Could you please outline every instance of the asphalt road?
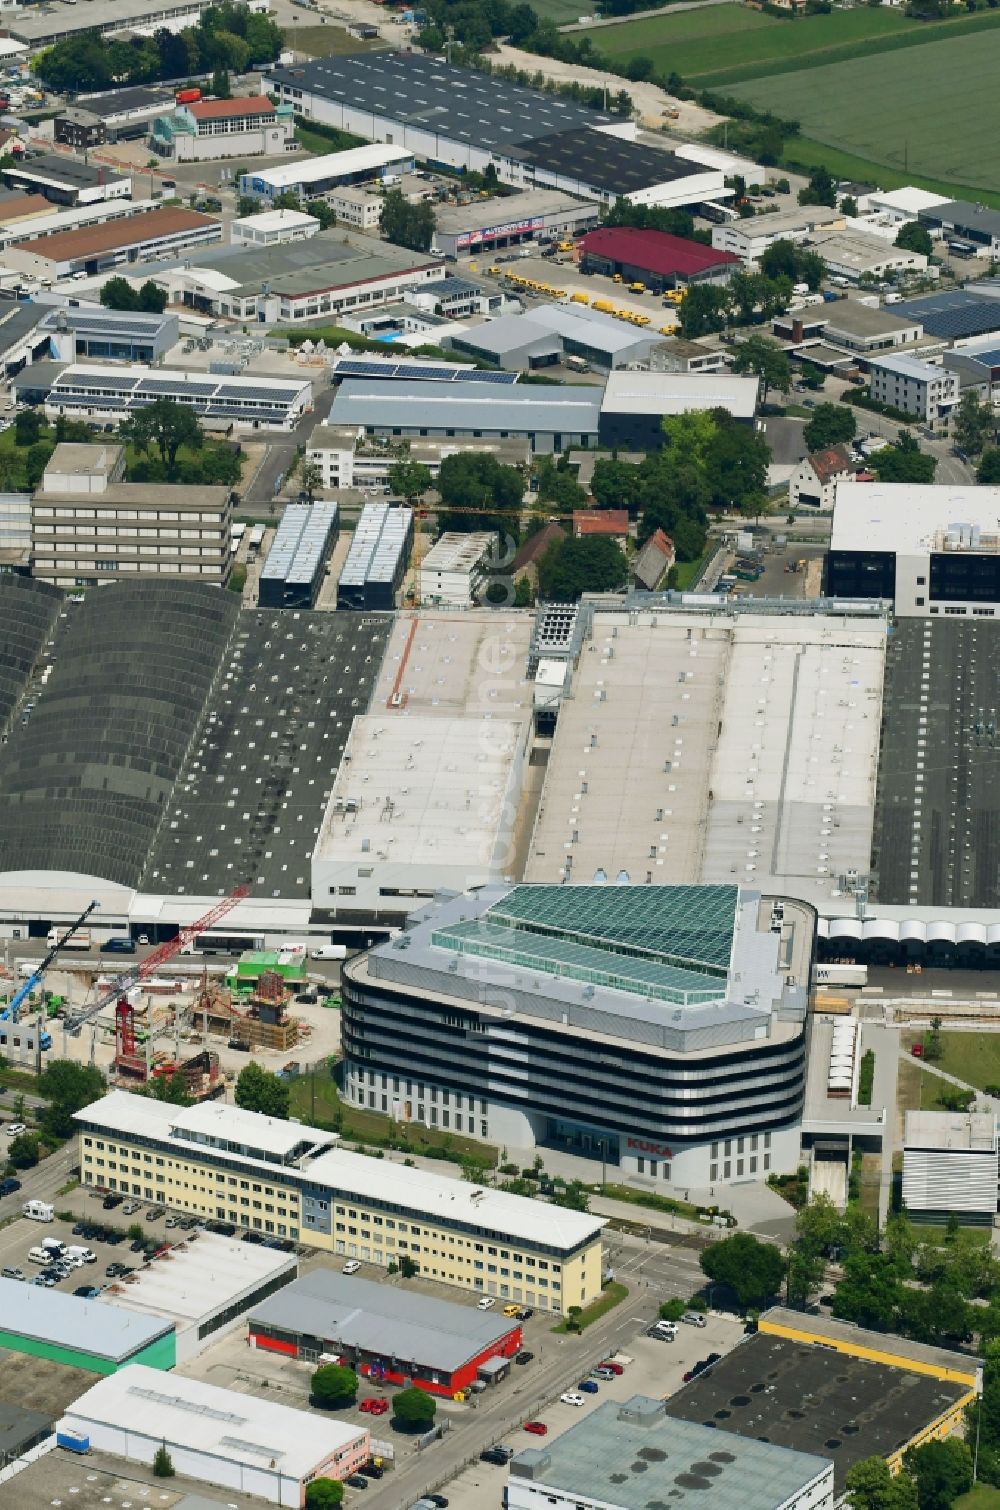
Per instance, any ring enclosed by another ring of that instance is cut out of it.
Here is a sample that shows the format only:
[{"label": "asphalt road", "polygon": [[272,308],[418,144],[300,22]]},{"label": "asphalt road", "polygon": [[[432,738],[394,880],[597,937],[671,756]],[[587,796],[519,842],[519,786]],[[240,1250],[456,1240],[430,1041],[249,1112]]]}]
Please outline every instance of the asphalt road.
[{"label": "asphalt road", "polygon": [[[289,434],[269,441],[266,453],[242,500],[242,508],[245,512],[248,505],[270,505],[274,499],[282,478],[286,476],[299,447],[307,443],[314,429],[325,422],[334,398],[334,390],[328,387],[316,396],[314,407]],[[256,439],[267,439],[262,435]]]}]

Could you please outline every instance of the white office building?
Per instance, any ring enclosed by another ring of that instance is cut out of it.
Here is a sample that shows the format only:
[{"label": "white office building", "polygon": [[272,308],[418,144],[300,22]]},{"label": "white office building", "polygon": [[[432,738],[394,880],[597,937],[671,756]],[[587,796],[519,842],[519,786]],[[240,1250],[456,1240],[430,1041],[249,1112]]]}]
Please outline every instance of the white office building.
[{"label": "white office building", "polygon": [[913,416],[923,424],[933,429],[945,428],[952,412],[960,397],[960,381],[958,373],[908,355],[890,355],[870,358],[870,396],[876,401]]},{"label": "white office building", "polygon": [[235,219],[231,226],[231,243],[251,247],[269,246],[308,239],[321,229],[319,220],[307,213],[283,208]]},{"label": "white office building", "polygon": [[847,221],[840,211],[823,206],[803,206],[772,214],[757,216],[713,226],[712,233],[712,248],[733,253],[746,262],[756,262],[769,247],[779,240],[800,242],[819,231],[843,228]]}]

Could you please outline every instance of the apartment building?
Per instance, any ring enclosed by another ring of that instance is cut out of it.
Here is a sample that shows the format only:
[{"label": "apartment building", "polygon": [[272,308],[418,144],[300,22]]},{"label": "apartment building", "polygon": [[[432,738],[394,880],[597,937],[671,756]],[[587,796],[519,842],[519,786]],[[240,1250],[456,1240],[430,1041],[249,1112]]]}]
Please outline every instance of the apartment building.
[{"label": "apartment building", "polygon": [[289,1237],[304,1245],[384,1266],[413,1256],[425,1277],[560,1314],[595,1298],[601,1292],[603,1219],[342,1149],[336,1134],[212,1101],[184,1109],[116,1089],[76,1114],[82,1185],[98,1186],[269,1235]]},{"label": "apartment building", "polygon": [[231,494],[228,487],[190,487],[160,484],[132,484],[124,482],[125,452],[121,445],[62,444],[56,447],[31,506],[32,575],[63,587],[90,585],[140,575],[178,575],[223,585],[229,573],[232,520]]}]

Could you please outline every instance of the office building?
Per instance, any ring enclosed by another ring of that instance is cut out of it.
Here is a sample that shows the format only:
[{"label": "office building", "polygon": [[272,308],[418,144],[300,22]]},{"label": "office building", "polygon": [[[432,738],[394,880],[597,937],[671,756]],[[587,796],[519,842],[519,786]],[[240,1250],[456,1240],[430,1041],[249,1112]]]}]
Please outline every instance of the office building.
[{"label": "office building", "polygon": [[726,409],[738,422],[753,425],[759,386],[757,376],[739,376],[727,373],[683,374],[613,370],[608,376],[601,406],[599,437],[601,447],[637,450],[657,449],[664,442],[661,422],[664,417],[717,408]]},{"label": "office building", "polygon": [[299,211],[284,209],[266,211],[236,219],[231,223],[230,234],[231,242],[247,248],[269,246],[308,239],[320,231],[320,222],[313,216]]},{"label": "office building", "polygon": [[911,1220],[945,1223],[953,1213],[964,1223],[993,1227],[998,1205],[998,1154],[997,1123],[995,1113],[909,1111],[904,1116],[902,1204]]},{"label": "office building", "polygon": [[[404,147],[377,143],[301,159],[284,166],[264,168],[244,174],[240,180],[240,193],[270,200],[290,192],[301,199],[324,196],[348,186],[371,183],[375,185],[388,176],[392,182],[415,165],[413,154]],[[293,106],[289,103],[282,107],[290,113]],[[295,98],[295,109],[302,110],[300,102]]]},{"label": "office building", "polygon": [[848,229],[844,230],[822,230],[810,236],[809,247],[821,257],[829,274],[846,277],[854,283],[865,277],[880,278],[902,271],[921,272],[927,270],[928,262],[926,255],[896,246],[894,242],[865,231]]},{"label": "office building", "polygon": [[47,415],[112,421],[161,397],[169,397],[190,407],[206,429],[291,430],[312,405],[312,385],[308,380],[216,375],[200,370],[190,371],[134,366],[127,369],[75,363],[61,370],[56,364],[41,363],[20,375],[17,389],[32,402],[44,403]]},{"label": "office building", "polygon": [[292,105],[276,105],[266,96],[257,96],[223,99],[203,99],[178,105],[171,114],[159,116],[152,125],[151,144],[157,153],[178,163],[263,155],[275,155],[295,149]]},{"label": "office building", "polygon": [[409,152],[410,158],[481,171],[492,165],[502,181],[524,189],[557,192],[608,205],[622,195],[643,203],[682,205],[730,196],[722,170],[696,163],[664,149],[639,143],[637,128],[616,117],[543,92],[421,53],[390,49],[310,62],[294,68],[276,68],[267,77],[267,86],[276,98],[315,120]]},{"label": "office building", "polygon": [[377,231],[381,221],[383,202],[383,195],[356,185],[347,185],[330,191],[327,198],[336,215],[338,222],[365,234]]},{"label": "office building", "polygon": [[877,402],[912,416],[931,429],[945,429],[960,396],[960,382],[958,373],[908,355],[869,357],[870,381],[870,396]]},{"label": "office building", "polygon": [[221,586],[229,573],[232,520],[231,492],[227,486],[201,487],[124,482],[125,451],[121,445],[63,443],[56,446],[31,505],[33,575],[60,586],[96,585],[110,580],[147,575],[192,576]]},{"label": "office building", "polygon": [[489,531],[462,533],[445,531],[421,560],[419,572],[420,599],[423,604],[467,609],[476,603],[487,581],[491,560],[495,563],[498,554],[495,534]]},{"label": "office building", "polygon": [[308,609],[314,607],[338,533],[338,509],[335,503],[314,502],[310,504],[290,504],[286,507],[260,575],[258,601],[262,607]]},{"label": "office building", "polygon": [[396,595],[407,567],[413,538],[414,516],[413,509],[385,504],[366,504],[361,512],[338,583],[338,608],[392,610],[396,604]]},{"label": "office building", "polygon": [[131,197],[131,179],[100,164],[91,164],[72,156],[58,154],[24,158],[1,171],[0,175],[7,186],[38,193],[55,205],[80,206],[108,200]]},{"label": "office building", "polygon": [[961,616],[994,617],[1000,607],[1000,488],[842,482],[837,484],[830,546],[826,561],[826,589],[833,597],[879,597],[893,601],[896,617]]},{"label": "office building", "polygon": [[55,117],[53,129],[55,142],[81,152],[104,144],[107,139],[105,124],[99,115],[89,110],[72,106],[65,106]]},{"label": "office building", "polygon": [[873,190],[858,200],[860,212],[867,214],[875,214],[898,225],[917,220],[923,211],[936,208],[947,203],[944,197],[912,186],[889,191]]},{"label": "office building", "polygon": [[715,250],[730,252],[746,263],[757,262],[762,254],[778,240],[801,242],[819,231],[846,227],[846,219],[840,211],[823,206],[802,206],[775,213],[726,222],[712,227],[712,246]]},{"label": "office building", "polygon": [[521,1343],[521,1328],[516,1319],[397,1289],[326,1269],[317,1269],[258,1305],[249,1316],[248,1339],[251,1348],[309,1360],[319,1353],[336,1354],[362,1378],[374,1383],[416,1387],[448,1399],[483,1376],[492,1381],[509,1366]]},{"label": "office building", "polygon": [[[174,89],[160,85],[133,86],[77,96],[74,108],[86,119],[99,121],[104,134],[103,140],[112,143],[123,140],[137,140],[146,136],[156,116],[172,109],[175,103]],[[57,141],[60,117],[56,117]],[[92,7],[101,0],[89,0]]]},{"label": "office building", "polygon": [[[600,1294],[602,1219],[341,1149],[336,1135],[214,1102],[185,1109],[115,1090],[77,1114],[83,1186],[103,1185],[198,1215],[229,1220],[266,1235],[288,1236],[300,1244],[386,1266],[406,1253],[415,1257],[426,1277],[559,1313]],[[400,1120],[411,1120],[412,1074],[392,1090]],[[456,1117],[482,1121],[478,1100],[467,1108],[451,1103]]]},{"label": "office building", "polygon": [[[394,1084],[406,1076],[405,1118],[459,1131],[451,1119],[477,1100],[486,1109],[459,1130],[520,1147],[557,1147],[657,1181],[714,1188],[797,1165],[804,1076],[805,975],[814,926],[810,908],[784,903],[785,944],[771,928],[771,904],[737,886],[633,886],[624,871],[616,877],[582,876],[573,886],[487,884],[476,891],[438,900],[406,921],[402,935],[346,963],[342,970],[344,1093],[353,1104],[378,1108],[382,1077]],[[778,969],[779,950],[792,967]],[[572,825],[563,830],[572,849]]]},{"label": "office building", "polygon": [[134,263],[192,248],[211,245],[222,240],[221,221],[192,210],[178,207],[161,207],[122,219],[36,237],[29,235],[6,249],[5,260],[12,268],[41,278],[58,279],[80,272],[92,275],[122,267],[130,269]]},{"label": "office building", "polygon": [[58,1432],[75,1434],[92,1448],[111,1457],[150,1466],[161,1446],[168,1451],[176,1472],[203,1484],[253,1495],[280,1507],[302,1507],[307,1485],[316,1478],[346,1479],[370,1458],[371,1442],[368,1429],[174,1373],[167,1377],[139,1364],[103,1380],[72,1402],[58,1424]]},{"label": "office building", "polygon": [[113,311],[97,305],[75,303],[50,309],[39,321],[38,330],[49,338],[49,355],[54,362],[70,364],[78,361],[113,362],[146,365],[159,364],[179,339],[179,320],[176,314]]},{"label": "office building", "polygon": [[623,1404],[607,1400],[588,1413],[586,1421],[572,1426],[541,1446],[522,1449],[511,1460],[504,1504],[513,1510],[647,1510],[650,1505],[670,1504],[673,1497],[705,1499],[716,1510],[832,1510],[834,1499],[834,1464],[820,1455],[795,1450],[750,1437],[723,1437],[709,1425],[680,1420],[667,1413],[671,1402],[635,1394]]},{"label": "office building", "polygon": [[390,493],[393,468],[402,461],[412,461],[427,466],[433,479],[437,477],[443,460],[454,454],[489,454],[505,465],[526,466],[531,457],[527,442],[509,439],[460,437],[401,441],[390,445],[382,439],[370,440],[361,432],[349,426],[320,425],[312,432],[306,456],[320,468],[322,489],[354,488],[365,493]]}]

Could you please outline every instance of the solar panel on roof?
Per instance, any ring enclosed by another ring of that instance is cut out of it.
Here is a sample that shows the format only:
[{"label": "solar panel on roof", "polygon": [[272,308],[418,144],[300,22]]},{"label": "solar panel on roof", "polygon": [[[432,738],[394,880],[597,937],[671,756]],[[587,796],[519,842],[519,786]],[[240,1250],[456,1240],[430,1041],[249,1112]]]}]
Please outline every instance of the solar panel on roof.
[{"label": "solar panel on roof", "polygon": [[476,369],[464,372],[464,379],[471,382],[480,382],[507,385],[515,383],[520,375],[516,372],[481,370]]}]

